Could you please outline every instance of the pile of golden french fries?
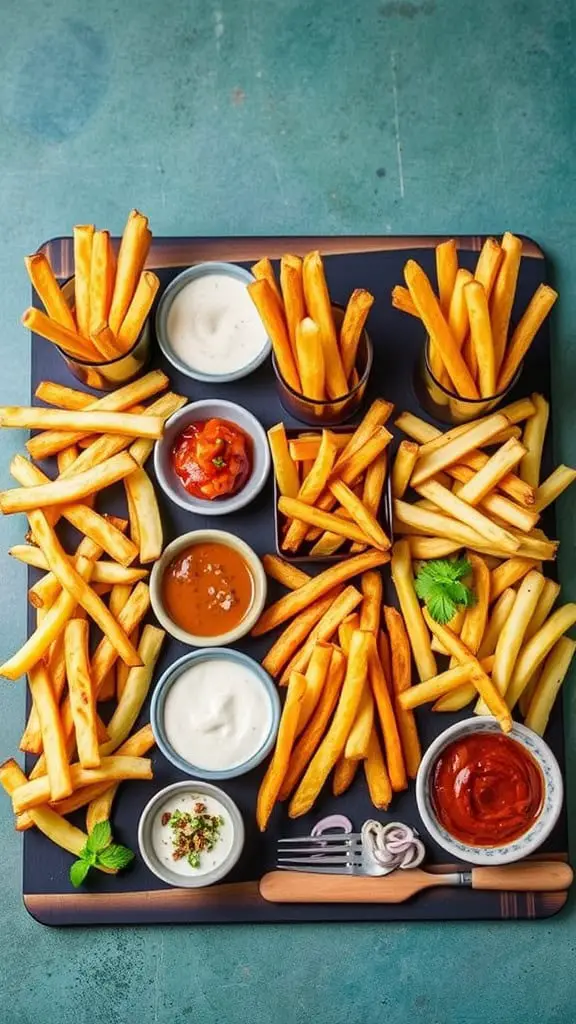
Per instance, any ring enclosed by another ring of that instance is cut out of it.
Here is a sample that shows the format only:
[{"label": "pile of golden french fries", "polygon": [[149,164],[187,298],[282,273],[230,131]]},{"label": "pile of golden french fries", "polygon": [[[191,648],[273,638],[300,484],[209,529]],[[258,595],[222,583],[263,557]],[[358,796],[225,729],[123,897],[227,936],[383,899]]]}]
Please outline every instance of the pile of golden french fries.
[{"label": "pile of golden french fries", "polygon": [[456,241],[451,239],[436,246],[437,296],[423,269],[412,259],[404,267],[406,287],[396,286],[391,293],[394,307],[421,319],[429,338],[429,366],[436,380],[451,394],[467,399],[488,398],[504,392],[512,382],[534,338],[557,298],[557,292],[545,283],[539,286],[510,337],[510,323],[522,255],[522,240],[507,231],[500,243],[490,237],[483,245],[474,274],[464,268],[459,268]]},{"label": "pile of golden french fries", "polygon": [[[540,466],[550,407],[542,395],[534,394],[491,415],[443,432],[410,413],[402,412],[394,423],[412,440],[400,442],[392,472],[394,534],[404,536],[393,545],[391,566],[393,579],[411,643],[420,683],[399,699],[405,709],[436,700],[433,710],[460,710],[479,694],[475,711],[493,713],[507,730],[511,727],[510,711],[518,704],[528,726],[543,735],[555,699],[574,653],[575,642],[563,635],[576,623],[576,604],[570,603],[552,611],[561,586],[543,575],[541,563],[556,559],[557,542],[548,538],[538,525],[541,513],[576,479],[576,470],[559,465],[546,480],[540,481]],[[418,561],[453,556],[464,548],[473,567],[475,604],[458,612],[446,628],[433,621],[425,608],[421,609],[413,584]],[[438,674],[435,653],[451,655],[450,670]],[[409,487],[416,500],[406,501]]]},{"label": "pile of golden french fries", "polygon": [[[264,611],[252,634],[261,635],[291,619],[289,624],[277,638],[261,664],[287,691],[276,746],[258,795],[256,815],[259,828],[264,831],[276,802],[290,799],[289,816],[295,818],[310,811],[331,771],[334,795],[345,793],[362,763],[372,803],[379,809],[387,809],[395,792],[407,789],[407,778],[415,778],[422,754],[412,711],[403,709],[397,699],[411,684],[410,646],[401,616],[395,608],[383,607],[383,585],[379,567],[389,560],[389,554],[370,549],[334,565],[313,578],[275,555],[263,556],[266,573],[292,591]],[[358,575],[359,587],[350,582]]]},{"label": "pile of golden french fries", "polygon": [[152,237],[147,218],[134,209],[129,215],[116,260],[108,230],[95,230],[94,225],[78,225],[74,227],[74,306],[69,305],[55,277],[47,257],[41,252],[25,258],[25,263],[31,282],[42,302],[45,312],[34,308],[27,309],[21,318],[24,326],[57,345],[70,357],[97,364],[113,360],[129,352],[139,337],[159,286],[159,277],[144,268]]},{"label": "pile of golden french fries", "polygon": [[297,393],[313,401],[337,400],[347,395],[357,385],[356,360],[359,343],[374,297],[364,289],[354,289],[347,305],[341,326],[337,329],[321,256],[317,250],[302,257],[289,254],[282,256],[280,263],[280,285],[278,285],[271,262],[265,257],[251,268],[256,281],[247,286],[271,341],[278,368],[285,383]]},{"label": "pile of golden french fries", "polygon": [[[53,481],[31,460],[16,454],[9,469],[19,486],[0,493],[1,513],[25,512],[29,525],[28,542],[13,547],[10,552],[17,559],[46,572],[29,591],[29,600],[36,610],[36,628],[21,649],[0,666],[0,674],[13,681],[26,674],[33,704],[19,748],[38,757],[28,779],[13,759],[0,766],[0,782],[11,795],[18,830],[36,826],[52,840],[78,856],[87,836],[64,817],[87,804],[87,830],[110,816],[113,799],[121,779],[151,779],[151,761],[144,756],[155,742],[149,724],[131,735],[148,692],[165,632],[152,625],[141,625],[150,604],[146,565],[160,557],[163,544],[162,527],[154,488],[144,466],[167,418],[184,405],[187,399],[168,391],[169,379],[157,369],[97,401],[87,393],[49,382],[40,383],[35,396],[51,407],[0,408],[0,425],[39,430],[26,444],[32,460],[56,456],[57,474]],[[128,520],[100,513],[93,506],[107,486],[122,480],[129,514]],[[82,536],[74,553],[66,552],[56,532],[60,518],[74,526]],[[110,720],[105,726],[98,712],[99,701],[116,701]],[[90,624],[97,629],[93,654],[89,642]]]},{"label": "pile of golden french fries", "polygon": [[329,557],[342,549],[344,545],[351,545],[349,553],[356,553],[370,546],[386,552],[391,542],[377,519],[387,470],[387,448],[393,437],[384,425],[392,413],[393,405],[379,398],[372,405],[360,424],[353,432],[340,434],[325,430],[288,441],[283,424],[278,424],[267,431],[279,495],[278,508],[283,530],[281,549],[293,555],[301,553],[305,545],[306,554],[318,559]]}]

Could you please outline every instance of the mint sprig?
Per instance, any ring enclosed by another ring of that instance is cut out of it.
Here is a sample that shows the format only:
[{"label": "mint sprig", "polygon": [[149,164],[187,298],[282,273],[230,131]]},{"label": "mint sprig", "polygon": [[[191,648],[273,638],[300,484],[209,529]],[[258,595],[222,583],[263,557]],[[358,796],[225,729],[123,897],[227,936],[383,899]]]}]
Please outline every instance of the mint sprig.
[{"label": "mint sprig", "polygon": [[134,859],[134,853],[128,848],[119,844],[112,843],[111,823],[107,820],[96,824],[90,833],[78,859],[71,866],[69,875],[72,885],[76,888],[82,885],[88,873],[92,867],[102,867],[119,870],[127,866]]},{"label": "mint sprig", "polygon": [[472,567],[468,559],[436,559],[424,563],[420,569],[415,580],[415,589],[417,594],[425,603],[431,618],[444,626],[452,619],[459,607],[468,607],[474,604],[476,599],[472,589],[461,581],[472,574]]}]

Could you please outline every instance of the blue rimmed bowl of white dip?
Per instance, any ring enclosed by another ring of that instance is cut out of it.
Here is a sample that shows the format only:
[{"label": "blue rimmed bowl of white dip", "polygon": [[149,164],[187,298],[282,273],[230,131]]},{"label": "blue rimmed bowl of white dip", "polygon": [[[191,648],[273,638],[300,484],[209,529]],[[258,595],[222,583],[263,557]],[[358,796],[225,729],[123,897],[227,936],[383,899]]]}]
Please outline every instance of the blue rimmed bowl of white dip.
[{"label": "blue rimmed bowl of white dip", "polygon": [[249,375],[263,363],[271,352],[271,343],[247,288],[255,279],[249,271],[235,264],[220,262],[205,262],[190,267],[178,275],[167,287],[158,304],[155,326],[159,346],[168,361],[184,375],[204,383],[228,383]]},{"label": "blue rimmed bowl of white dip", "polygon": [[281,713],[280,701],[276,687],[269,675],[257,662],[241,652],[228,648],[211,647],[188,653],[171,665],[159,680],[152,697],[150,717],[153,732],[158,746],[167,759],[182,772],[195,778],[220,781],[243,775],[259,765],[270,752],[275,742]]}]

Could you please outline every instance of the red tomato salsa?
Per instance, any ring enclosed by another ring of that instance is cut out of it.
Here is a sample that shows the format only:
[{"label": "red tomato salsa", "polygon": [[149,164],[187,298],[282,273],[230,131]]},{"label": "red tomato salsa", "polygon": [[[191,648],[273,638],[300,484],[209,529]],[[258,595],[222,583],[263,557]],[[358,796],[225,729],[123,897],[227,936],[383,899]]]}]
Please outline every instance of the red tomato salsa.
[{"label": "red tomato salsa", "polygon": [[453,837],[472,846],[487,847],[503,845],[525,834],[537,818],[542,806],[544,791],[542,775],[539,766],[529,752],[516,741],[502,734],[483,732],[468,735],[454,741],[443,750],[436,762],[431,775],[433,805],[439,821]]},{"label": "red tomato salsa", "polygon": [[187,492],[198,498],[209,500],[228,497],[236,493],[244,486],[251,472],[251,438],[236,424],[217,418],[193,422],[177,437],[172,449],[172,465]]}]

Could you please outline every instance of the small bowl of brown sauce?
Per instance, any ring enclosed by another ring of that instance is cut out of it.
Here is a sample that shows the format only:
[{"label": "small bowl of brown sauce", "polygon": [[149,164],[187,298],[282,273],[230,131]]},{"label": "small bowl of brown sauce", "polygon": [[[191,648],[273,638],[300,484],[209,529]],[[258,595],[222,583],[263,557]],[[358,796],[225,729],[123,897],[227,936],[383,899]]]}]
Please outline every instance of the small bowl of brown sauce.
[{"label": "small bowl of brown sauce", "polygon": [[173,637],[185,644],[197,647],[220,646],[233,643],[247,634],[256,622],[264,607],[267,589],[266,576],[260,559],[244,541],[227,532],[216,530],[196,530],[181,536],[168,545],[152,570],[150,583],[152,607],[159,622]]},{"label": "small bowl of brown sauce", "polygon": [[501,865],[525,858],[536,851],[549,835],[557,822],[563,802],[563,781],[556,758],[545,741],[530,729],[515,722],[510,733],[504,735],[494,718],[478,717],[460,722],[444,731],[428,748],[419,767],[416,783],[416,796],[419,813],[431,837],[452,856],[477,865]]}]

